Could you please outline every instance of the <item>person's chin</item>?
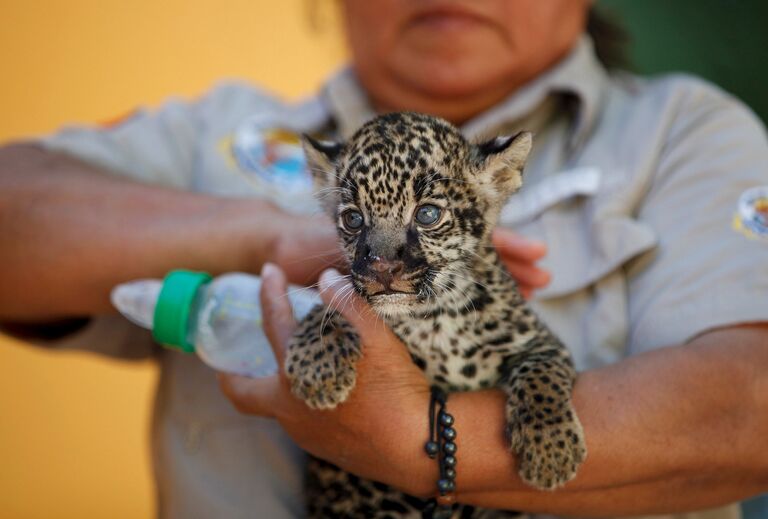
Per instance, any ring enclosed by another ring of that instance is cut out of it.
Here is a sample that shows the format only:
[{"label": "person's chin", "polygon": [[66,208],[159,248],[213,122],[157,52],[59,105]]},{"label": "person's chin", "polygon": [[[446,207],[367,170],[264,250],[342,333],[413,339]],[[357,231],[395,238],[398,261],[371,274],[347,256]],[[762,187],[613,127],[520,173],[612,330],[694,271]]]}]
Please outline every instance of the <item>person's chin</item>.
[{"label": "person's chin", "polygon": [[401,82],[408,84],[413,88],[427,95],[442,98],[453,98],[475,95],[488,89],[489,85],[495,85],[504,78],[504,71],[499,64],[486,64],[487,55],[476,58],[471,52],[456,58],[439,55],[410,55],[408,62],[399,62],[393,66],[393,72],[399,77]]}]

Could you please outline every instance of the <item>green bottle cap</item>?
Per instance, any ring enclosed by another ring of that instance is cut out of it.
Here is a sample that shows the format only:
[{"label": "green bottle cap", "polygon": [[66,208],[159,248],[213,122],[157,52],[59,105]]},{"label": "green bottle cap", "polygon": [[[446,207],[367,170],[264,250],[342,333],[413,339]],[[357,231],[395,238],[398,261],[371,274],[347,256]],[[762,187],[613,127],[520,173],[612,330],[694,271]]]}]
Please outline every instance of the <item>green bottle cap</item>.
[{"label": "green bottle cap", "polygon": [[198,289],[212,279],[208,273],[181,270],[175,270],[168,273],[164,280],[155,309],[153,320],[153,337],[161,344],[187,352],[194,352],[196,347],[187,340],[188,323],[191,307]]}]

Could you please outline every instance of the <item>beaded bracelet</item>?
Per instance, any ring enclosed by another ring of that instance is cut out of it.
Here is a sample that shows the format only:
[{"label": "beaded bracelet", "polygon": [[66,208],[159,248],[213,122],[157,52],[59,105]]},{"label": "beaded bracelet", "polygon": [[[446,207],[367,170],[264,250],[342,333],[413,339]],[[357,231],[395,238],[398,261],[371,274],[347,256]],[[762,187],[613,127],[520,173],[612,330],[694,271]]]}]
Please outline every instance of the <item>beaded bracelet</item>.
[{"label": "beaded bracelet", "polygon": [[451,512],[454,499],[453,493],[455,489],[456,467],[456,456],[457,446],[455,442],[457,433],[453,427],[454,417],[446,411],[447,394],[441,389],[433,385],[431,389],[429,412],[429,439],[425,445],[425,450],[429,458],[438,458],[439,474],[437,485],[439,497],[431,502],[429,506],[437,512]]}]

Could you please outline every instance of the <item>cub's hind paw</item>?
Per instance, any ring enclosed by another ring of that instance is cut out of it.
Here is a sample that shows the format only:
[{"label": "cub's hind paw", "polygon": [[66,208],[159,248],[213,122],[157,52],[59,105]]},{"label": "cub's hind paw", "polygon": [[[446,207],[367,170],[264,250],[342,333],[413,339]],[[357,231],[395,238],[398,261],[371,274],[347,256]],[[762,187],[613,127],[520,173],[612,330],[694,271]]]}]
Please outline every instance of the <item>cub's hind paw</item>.
[{"label": "cub's hind paw", "polygon": [[579,465],[585,460],[587,452],[582,429],[572,409],[569,405],[567,410],[560,415],[545,415],[539,410],[524,408],[515,410],[509,418],[507,430],[512,449],[517,455],[520,476],[527,484],[540,489],[553,490],[563,485],[575,477]]}]

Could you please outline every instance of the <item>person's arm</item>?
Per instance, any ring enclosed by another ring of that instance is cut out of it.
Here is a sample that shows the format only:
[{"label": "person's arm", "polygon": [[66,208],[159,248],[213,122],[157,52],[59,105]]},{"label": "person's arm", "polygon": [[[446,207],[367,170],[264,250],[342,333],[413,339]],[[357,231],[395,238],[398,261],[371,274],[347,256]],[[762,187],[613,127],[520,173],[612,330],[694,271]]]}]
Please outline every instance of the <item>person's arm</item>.
[{"label": "person's arm", "polygon": [[38,321],[111,312],[108,295],[116,284],[135,278],[161,277],[171,268],[188,268],[216,273],[239,270],[257,272],[267,257],[288,269],[292,282],[306,283],[338,258],[335,230],[320,218],[311,227],[264,201],[215,197],[134,182],[109,174],[65,154],[49,151],[33,144],[16,144],[0,148],[0,284],[0,321]]},{"label": "person's arm", "polygon": [[[111,289],[119,283],[136,278],[161,277],[170,269],[183,268],[208,271],[213,274],[230,271],[258,272],[266,259],[281,265],[292,283],[312,284],[323,269],[341,262],[335,229],[321,214],[308,217],[290,215],[264,200],[216,197],[126,180],[67,155],[50,151],[30,143],[0,147],[0,251],[0,322],[39,321],[112,312],[108,297]],[[526,293],[547,283],[550,276],[533,264],[547,252],[545,246],[500,229],[493,237],[503,259]]]},{"label": "person's arm", "polygon": [[[551,494],[534,491],[506,477],[511,466],[497,455],[505,449],[503,437],[492,432],[502,427],[501,403],[503,395],[457,394],[451,404],[465,455],[457,484],[463,501],[490,507],[513,507],[525,503],[526,510],[565,514],[604,516],[682,512],[717,506],[768,490],[768,454],[764,447],[768,427],[768,325],[733,327],[707,332],[687,344],[649,352],[611,366],[581,373],[574,389],[574,401],[585,430],[589,454],[576,479],[562,490]],[[497,456],[482,454],[489,446],[495,443]],[[485,427],[474,427],[472,423],[483,423]]]},{"label": "person's arm", "polygon": [[[768,326],[752,324],[707,332],[687,344],[656,350],[611,366],[581,373],[574,389],[574,401],[584,428],[589,454],[574,480],[558,491],[546,492],[526,487],[516,475],[515,462],[504,437],[503,393],[493,390],[452,395],[447,408],[455,417],[458,434],[457,500],[486,507],[570,515],[611,516],[695,510],[723,504],[768,490],[768,452],[763,448],[768,431]],[[221,375],[222,389],[241,412],[275,417],[302,448],[351,472],[392,485],[408,493],[424,496],[434,495],[438,466],[422,452],[427,436],[428,387],[422,373],[412,363],[403,345],[377,320],[366,306],[357,301],[341,311],[359,332],[366,349],[358,367],[357,386],[348,400],[333,411],[314,411],[292,396],[284,376],[257,380]],[[265,311],[265,327],[279,359],[294,327],[285,298],[279,297],[285,283],[275,271],[267,274],[261,301]],[[329,302],[342,287],[325,278],[323,297]]]}]

